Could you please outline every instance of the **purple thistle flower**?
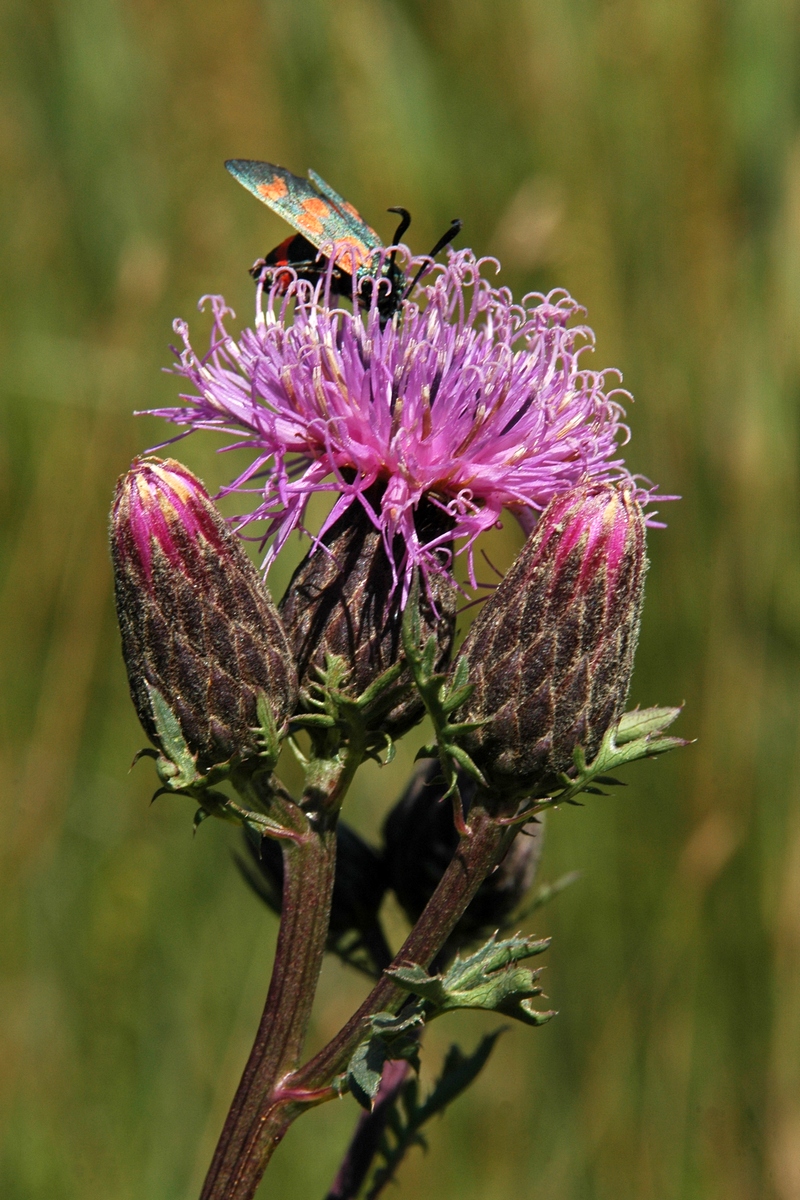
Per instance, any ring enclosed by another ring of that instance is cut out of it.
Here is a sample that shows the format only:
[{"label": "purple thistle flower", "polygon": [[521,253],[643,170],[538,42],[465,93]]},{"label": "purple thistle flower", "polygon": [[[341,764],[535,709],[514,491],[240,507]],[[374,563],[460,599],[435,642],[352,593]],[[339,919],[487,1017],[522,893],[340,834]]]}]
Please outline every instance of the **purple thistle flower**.
[{"label": "purple thistle flower", "polygon": [[[192,384],[182,406],[154,411],[188,430],[215,429],[233,436],[232,446],[256,451],[252,465],[224,491],[256,491],[261,499],[240,525],[264,521],[265,569],[269,567],[292,531],[302,526],[307,501],[317,490],[339,493],[320,538],[352,503],[361,503],[382,535],[388,552],[398,534],[407,548],[399,570],[406,588],[415,565],[426,575],[450,566],[450,544],[468,553],[470,582],[475,586],[473,555],[475,538],[498,522],[504,508],[514,513],[527,533],[553,496],[578,484],[627,481],[643,504],[655,498],[652,490],[632,480],[619,451],[628,438],[618,372],[582,370],[579,356],[595,342],[589,326],[568,324],[583,311],[566,292],[531,293],[516,305],[508,288],[493,288],[483,276],[486,265],[500,266],[467,250],[450,253],[447,265],[436,267],[394,320],[381,329],[375,288],[365,313],[330,306],[330,273],[315,286],[282,278],[268,291],[258,288],[255,326],[234,340],[223,323],[231,313],[221,297],[210,297],[214,323],[210,349],[201,359],[192,348],[185,321],[174,322],[184,344],[176,370]],[[413,515],[424,496],[447,511],[453,519],[453,531],[427,542],[420,538]],[[372,508],[365,494],[377,482],[384,484],[379,506]]]}]

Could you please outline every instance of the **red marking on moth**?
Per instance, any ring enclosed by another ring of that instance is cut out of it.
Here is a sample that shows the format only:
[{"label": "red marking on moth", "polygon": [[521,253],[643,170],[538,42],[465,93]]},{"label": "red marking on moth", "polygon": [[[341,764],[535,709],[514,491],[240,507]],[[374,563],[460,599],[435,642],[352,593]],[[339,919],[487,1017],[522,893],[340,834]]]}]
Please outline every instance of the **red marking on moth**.
[{"label": "red marking on moth", "polygon": [[336,238],[337,253],[335,263],[350,271],[354,257],[357,266],[362,265],[367,259],[369,255],[368,249],[362,241],[354,237]]},{"label": "red marking on moth", "polygon": [[287,265],[289,261],[289,248],[296,235],[292,234],[272,250],[267,257],[266,262],[269,266],[276,266]]},{"label": "red marking on moth", "polygon": [[305,213],[312,217],[324,220],[330,217],[331,213],[330,207],[322,200],[318,198],[310,198],[303,201],[301,206]]},{"label": "red marking on moth", "polygon": [[276,176],[270,183],[263,183],[258,186],[258,193],[266,202],[273,202],[285,198],[288,194],[288,187],[285,181],[281,178]]},{"label": "red marking on moth", "polygon": [[324,234],[324,223],[309,212],[302,212],[297,214],[295,218],[296,224],[313,236],[320,237]]},{"label": "red marking on moth", "polygon": [[362,219],[359,213],[353,205],[348,202],[344,202],[341,206],[342,210],[356,220],[363,224]]}]

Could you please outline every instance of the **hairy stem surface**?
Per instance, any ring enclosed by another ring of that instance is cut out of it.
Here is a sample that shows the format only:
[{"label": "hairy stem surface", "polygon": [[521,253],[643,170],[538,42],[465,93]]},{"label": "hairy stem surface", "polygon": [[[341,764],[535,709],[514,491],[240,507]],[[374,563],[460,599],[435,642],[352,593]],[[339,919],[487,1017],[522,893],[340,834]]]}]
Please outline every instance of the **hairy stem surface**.
[{"label": "hairy stem surface", "polygon": [[[200,1200],[252,1200],[271,1156],[295,1118],[307,1108],[337,1096],[336,1080],[344,1073],[352,1055],[364,1035],[372,1013],[398,1010],[408,994],[385,975],[341,1031],[306,1065],[283,1076],[258,1109],[247,1109],[247,1118],[233,1122],[237,1130],[245,1133],[229,1144],[227,1173],[218,1170],[212,1188],[207,1184]],[[471,809],[470,824],[432,898],[393,962],[394,966],[414,962],[427,967],[435,957],[482,882],[514,835],[513,831],[499,825],[482,808]]]},{"label": "hairy stem surface", "polygon": [[325,947],[335,867],[336,837],[335,828],[319,833],[310,829],[300,839],[283,842],[284,878],[281,923],[270,987],[255,1042],[227,1118],[201,1194],[201,1200],[216,1200],[253,1193],[239,1190],[240,1161],[267,1097],[272,1097],[281,1079],[297,1065],[309,1019]]}]

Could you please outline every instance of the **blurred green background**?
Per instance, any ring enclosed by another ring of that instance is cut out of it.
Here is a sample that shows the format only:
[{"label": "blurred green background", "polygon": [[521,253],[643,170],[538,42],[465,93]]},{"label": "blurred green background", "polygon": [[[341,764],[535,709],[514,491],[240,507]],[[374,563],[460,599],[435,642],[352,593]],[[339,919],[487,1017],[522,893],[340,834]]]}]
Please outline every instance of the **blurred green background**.
[{"label": "blurred green background", "polygon": [[[798,422],[800,391],[800,95],[798,0],[5,0],[0,17],[1,320],[0,615],[3,780],[0,1018],[0,1194],[4,1200],[194,1200],[253,1035],[267,983],[276,923],[244,889],[230,858],[236,832],[210,821],[192,838],[190,809],[174,798],[147,807],[155,779],[149,763],[126,771],[143,740],[128,697],[113,615],[104,521],[116,475],[164,430],[131,410],[172,402],[178,381],[166,374],[173,316],[188,316],[200,346],[209,326],[193,309],[201,292],[223,291],[244,321],[252,314],[248,265],[288,231],[222,170],[225,157],[265,157],[301,173],[312,165],[389,237],[391,203],[412,209],[411,245],[423,251],[457,214],[466,222],[461,244],[500,255],[514,290],[565,285],[587,308],[598,337],[597,366],[619,365],[632,392],[630,466],[684,497],[650,539],[652,564],[633,701],[688,704],[678,730],[698,743],[669,759],[631,769],[627,790],[550,819],[542,878],[579,868],[584,876],[532,925],[554,936],[545,981],[558,1018],[541,1030],[510,1030],[478,1083],[430,1132],[430,1153],[409,1158],[393,1195],[465,1200],[736,1200],[800,1198],[800,910]],[[276,1156],[260,1196],[321,1200],[357,1110],[348,1098],[299,1121]],[[350,820],[370,834],[401,785],[416,747],[409,743],[389,770],[367,769],[349,805]],[[317,1045],[352,1011],[363,987],[329,962],[311,1036]],[[178,452],[214,488],[232,471],[211,437],[189,440]],[[492,1021],[461,1019],[435,1029],[426,1053],[426,1079],[452,1036],[470,1046]],[[509,523],[493,551],[507,565],[520,538]],[[270,580],[281,593],[291,555]]]}]

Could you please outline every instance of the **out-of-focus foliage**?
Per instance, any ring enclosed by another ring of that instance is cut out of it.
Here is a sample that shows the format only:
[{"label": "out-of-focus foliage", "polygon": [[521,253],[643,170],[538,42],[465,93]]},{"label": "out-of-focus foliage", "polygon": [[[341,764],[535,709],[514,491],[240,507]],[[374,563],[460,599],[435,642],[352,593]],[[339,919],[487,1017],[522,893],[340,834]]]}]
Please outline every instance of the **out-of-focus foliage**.
[{"label": "out-of-focus foliage", "polygon": [[[173,315],[191,316],[200,293],[221,290],[245,320],[252,310],[247,266],[288,232],[221,169],[226,156],[266,157],[301,172],[312,165],[389,237],[389,204],[412,209],[411,244],[424,251],[454,216],[464,218],[462,243],[504,259],[504,279],[518,291],[564,285],[587,306],[598,337],[597,365],[619,364],[635,397],[629,462],[684,498],[650,539],[652,566],[632,698],[642,704],[688,702],[680,732],[699,741],[673,759],[632,768],[627,791],[550,819],[543,877],[579,867],[583,879],[530,922],[531,931],[554,934],[545,983],[558,1017],[541,1030],[511,1030],[475,1086],[430,1132],[431,1151],[405,1162],[397,1197],[570,1200],[795,1200],[800,1193],[800,793],[797,786],[800,605],[798,482],[800,375],[800,156],[797,0],[226,0],[8,0],[3,8],[0,81],[2,433],[0,440],[0,653],[2,696],[0,1194],[7,1200],[193,1200],[254,1032],[268,977],[275,923],[237,876],[227,829],[210,821],[192,839],[190,811],[171,798],[147,807],[154,779],[147,763],[125,772],[142,739],[127,692],[113,616],[104,523],[116,475],[162,431],[130,411],[173,400],[177,381],[165,374]],[[261,1191],[288,1200],[322,1197],[357,1111],[350,1099],[317,1109],[292,1129]],[[403,744],[392,768],[366,768],[347,815],[363,832],[375,831],[409,768],[415,746]],[[313,1030],[316,1045],[350,1013],[364,985],[329,963]],[[206,440],[190,441],[176,451],[213,488],[233,471]],[[491,1021],[457,1016],[426,1048],[428,1079],[454,1033],[471,1045]],[[489,553],[504,568],[521,540],[509,522]],[[270,580],[280,595],[299,550]]]}]

